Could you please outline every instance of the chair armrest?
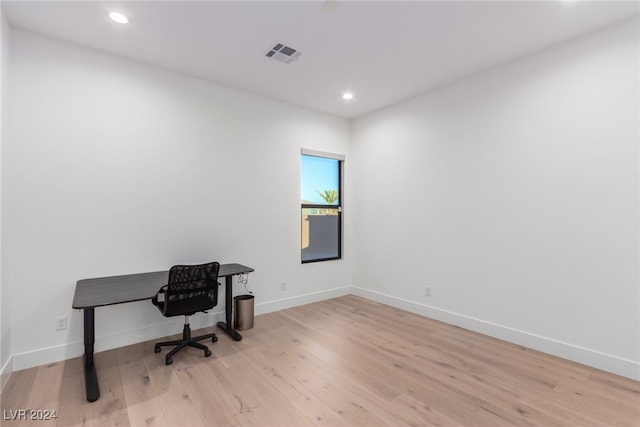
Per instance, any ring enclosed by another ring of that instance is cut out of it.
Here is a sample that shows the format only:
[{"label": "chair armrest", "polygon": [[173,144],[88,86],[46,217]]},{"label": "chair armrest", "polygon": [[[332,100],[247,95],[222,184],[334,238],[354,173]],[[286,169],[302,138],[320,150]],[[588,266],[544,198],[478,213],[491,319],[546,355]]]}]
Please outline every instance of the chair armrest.
[{"label": "chair armrest", "polygon": [[[165,302],[168,300],[167,295],[168,285],[164,285],[166,286],[161,287],[159,291],[157,292],[155,296],[153,296],[151,301],[155,306],[160,307],[159,301],[160,302]],[[162,299],[158,299],[160,295],[162,295]],[[166,303],[165,306],[166,308]]]}]

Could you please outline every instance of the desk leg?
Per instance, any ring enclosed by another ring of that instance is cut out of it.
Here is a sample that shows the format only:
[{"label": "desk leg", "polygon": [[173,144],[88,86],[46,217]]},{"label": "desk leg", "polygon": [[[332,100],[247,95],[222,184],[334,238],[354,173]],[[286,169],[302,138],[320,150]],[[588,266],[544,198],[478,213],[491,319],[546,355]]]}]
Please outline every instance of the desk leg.
[{"label": "desk leg", "polygon": [[84,372],[86,392],[86,397],[89,402],[94,402],[99,398],[100,394],[98,383],[96,370],[94,362],[95,323],[95,318],[94,307],[83,309],[84,319]]},{"label": "desk leg", "polygon": [[233,276],[225,276],[225,308],[226,322],[218,322],[218,326],[222,329],[235,340],[238,341],[242,340],[242,336],[235,330],[233,329],[232,322],[233,299],[232,292],[232,283]]}]

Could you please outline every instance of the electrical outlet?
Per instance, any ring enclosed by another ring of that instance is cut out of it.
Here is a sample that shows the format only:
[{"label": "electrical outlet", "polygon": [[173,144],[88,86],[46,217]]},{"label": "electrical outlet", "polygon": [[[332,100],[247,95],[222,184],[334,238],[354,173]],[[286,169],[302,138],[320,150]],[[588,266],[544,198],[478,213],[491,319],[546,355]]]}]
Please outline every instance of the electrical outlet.
[{"label": "electrical outlet", "polygon": [[425,286],[425,296],[430,297],[431,295],[431,287],[429,286]]},{"label": "electrical outlet", "polygon": [[61,316],[56,318],[56,329],[57,331],[66,329],[67,327],[67,317],[65,316]]},{"label": "electrical outlet", "polygon": [[280,285],[280,290],[284,292],[285,290],[286,292],[286,282],[282,281]]}]

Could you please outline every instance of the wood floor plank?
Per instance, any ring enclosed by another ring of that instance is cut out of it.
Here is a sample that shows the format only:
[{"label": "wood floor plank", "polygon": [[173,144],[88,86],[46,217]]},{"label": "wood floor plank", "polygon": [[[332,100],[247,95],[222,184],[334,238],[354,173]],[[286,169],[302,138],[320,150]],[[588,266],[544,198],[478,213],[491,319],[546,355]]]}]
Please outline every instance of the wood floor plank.
[{"label": "wood floor plank", "polygon": [[24,426],[36,423],[45,427],[53,426],[57,425],[61,387],[63,382],[64,366],[64,362],[59,362],[38,367],[35,376],[32,389],[26,406],[29,412],[27,420],[23,420],[19,425]]},{"label": "wood floor plank", "polygon": [[[255,317],[255,328],[242,332],[244,339],[236,342],[219,330],[217,343],[206,342],[213,353],[208,359],[200,350],[188,349],[175,355],[173,365],[165,366],[164,353],[154,354],[152,341],[99,353],[95,356],[101,392],[100,400],[90,403],[85,400],[82,359],[78,358],[13,373],[1,395],[2,412],[31,408],[57,410],[57,422],[26,423],[20,420],[2,420],[3,427],[30,425],[85,426],[292,426],[448,426],[499,427],[503,426],[550,427],[640,426],[640,382],[608,373],[354,296],[346,296]],[[197,334],[215,331],[211,326],[192,333]]]},{"label": "wood floor plank", "polygon": [[404,394],[394,400],[395,409],[394,413],[399,414],[396,416],[404,418],[407,425],[418,426],[438,426],[463,427],[464,425],[443,414],[439,411],[434,409],[427,403],[419,400],[408,394]]},{"label": "wood floor plank", "polygon": [[21,411],[26,411],[28,403],[27,403],[32,391],[38,368],[23,370],[13,373],[0,396],[0,406],[2,410],[2,426],[12,427],[20,425],[23,416]]},{"label": "wood floor plank", "polygon": [[64,369],[59,406],[58,419],[58,426],[82,426],[87,425],[87,417],[90,412],[90,403],[86,401],[82,358],[76,358],[64,361]]},{"label": "wood floor plank", "polygon": [[127,427],[131,426],[124,396],[124,392],[122,386],[122,379],[117,360],[117,350],[110,350],[95,354],[94,358],[98,373],[98,379],[100,383],[100,399],[90,404],[85,401],[82,407],[86,409],[83,425],[99,427],[109,425]]},{"label": "wood floor plank", "polygon": [[144,359],[144,348],[139,345],[131,345],[117,350],[118,364],[121,373],[124,396],[126,401],[130,421],[133,426],[164,427],[168,425],[165,419],[161,403],[161,399],[150,374],[147,369]]},{"label": "wood floor plank", "polygon": [[[192,355],[189,348],[175,357],[172,365],[166,366],[164,356],[157,354],[150,348],[148,352],[149,356],[145,358],[150,379],[162,393],[160,402],[167,425],[172,426],[182,425],[186,426],[215,425],[214,421],[220,422],[220,425],[224,425],[219,413],[213,413],[214,405],[210,405],[213,397],[208,383],[204,381],[194,365],[203,359],[209,362],[211,358],[205,358],[202,352]],[[193,357],[200,357],[195,363]]]},{"label": "wood floor plank", "polygon": [[[271,377],[267,375],[265,376],[260,369],[247,369],[253,367],[251,362],[244,352],[239,352],[238,357],[244,368],[239,370],[233,368],[227,369],[223,373],[229,380],[238,385],[239,390],[243,390],[243,396],[250,394],[255,406],[259,411],[266,414],[265,425],[268,420],[272,420],[269,424],[273,425],[288,426],[296,426],[303,427],[311,424],[307,417],[301,412],[297,408],[292,402],[290,396],[282,393],[274,385]],[[219,392],[225,395],[225,390],[220,388]]]}]

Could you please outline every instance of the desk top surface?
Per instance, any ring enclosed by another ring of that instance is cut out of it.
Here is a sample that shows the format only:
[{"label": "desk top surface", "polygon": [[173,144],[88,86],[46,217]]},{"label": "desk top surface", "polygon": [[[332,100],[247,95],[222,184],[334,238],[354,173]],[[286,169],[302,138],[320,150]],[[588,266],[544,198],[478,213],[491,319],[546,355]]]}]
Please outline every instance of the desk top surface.
[{"label": "desk top surface", "polygon": [[[167,281],[169,271],[163,271],[114,276],[79,280],[76,285],[72,307],[76,309],[81,309],[151,299]],[[225,277],[253,272],[252,268],[239,264],[221,264],[218,277]]]}]

